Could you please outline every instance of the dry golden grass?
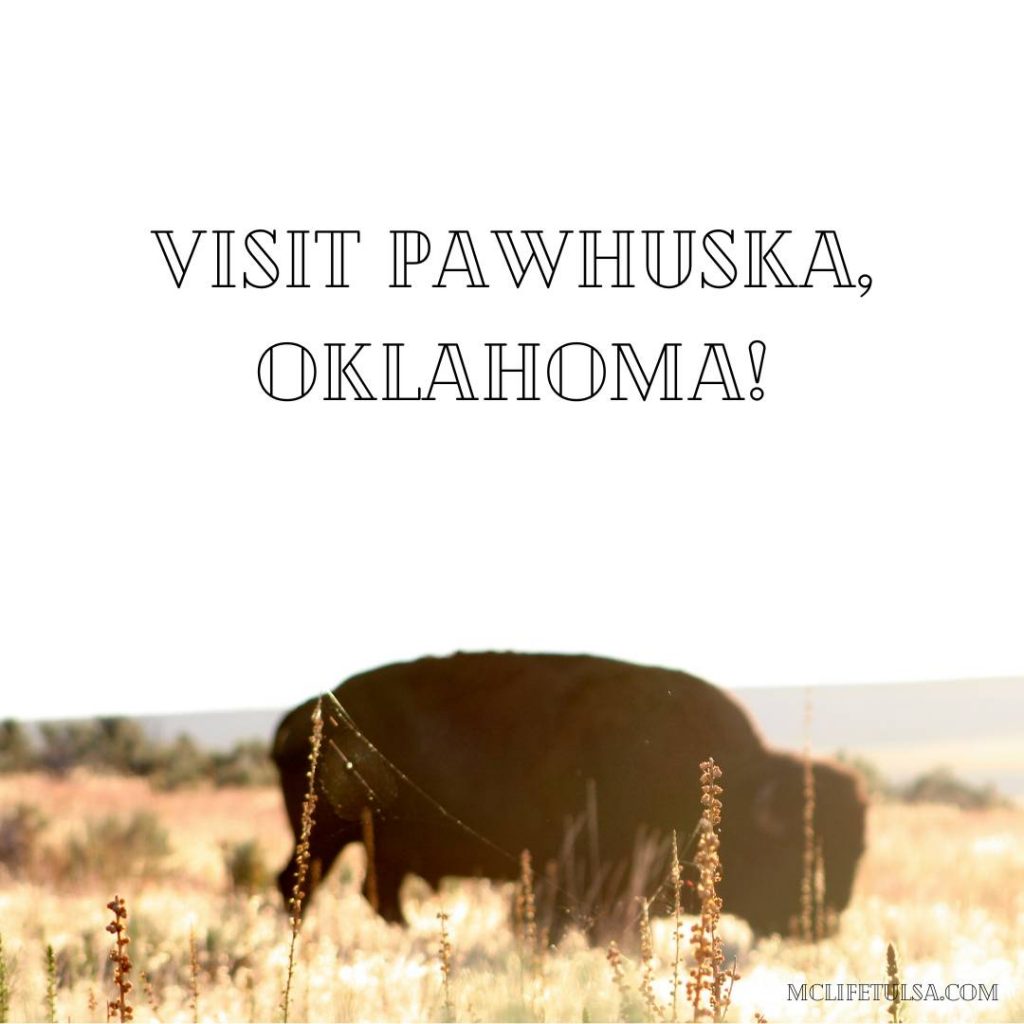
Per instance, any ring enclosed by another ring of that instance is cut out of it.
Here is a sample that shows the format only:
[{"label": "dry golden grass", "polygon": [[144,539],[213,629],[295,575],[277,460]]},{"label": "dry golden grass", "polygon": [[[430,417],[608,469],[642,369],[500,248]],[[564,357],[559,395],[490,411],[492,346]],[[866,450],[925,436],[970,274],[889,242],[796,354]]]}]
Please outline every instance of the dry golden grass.
[{"label": "dry golden grass", "polygon": [[[774,939],[752,943],[747,927],[724,911],[719,928],[727,964],[737,955],[740,977],[733,989],[729,1019],[881,1021],[887,1018],[889,1001],[826,1003],[787,1002],[787,984],[817,981],[885,981],[888,943],[898,948],[900,977],[906,983],[980,982],[999,985],[998,1003],[907,1002],[900,1007],[903,1020],[1024,1020],[1024,811],[1004,810],[970,813],[946,808],[881,805],[870,810],[868,849],[852,903],[837,935],[815,946]],[[643,1017],[642,964],[620,953],[621,991],[603,949],[589,948],[572,932],[537,968],[536,985],[524,984],[524,947],[507,919],[514,886],[456,881],[435,894],[411,880],[403,892],[408,928],[387,925],[375,916],[359,892],[364,867],[361,848],[350,847],[307,911],[296,951],[291,1018],[334,1020],[544,1019],[577,1021]],[[199,1012],[204,1020],[278,1020],[290,944],[289,920],[276,891],[232,893],[224,863],[223,844],[258,838],[275,871],[290,856],[290,837],[278,793],[270,789],[152,793],[142,781],[81,776],[66,780],[8,776],[0,778],[0,813],[23,801],[38,805],[50,820],[42,842],[56,846],[82,829],[86,818],[151,810],[171,835],[172,850],[160,875],[117,886],[131,910],[132,960],[148,991],[133,1008],[136,1021],[192,1021],[194,1014],[190,933],[194,933]],[[108,952],[108,880],[64,882],[59,878],[10,879],[0,866],[0,921],[12,1020],[37,1020],[49,1014],[46,946],[55,950],[56,1020],[105,1021],[105,1001],[116,994]],[[670,916],[651,920],[651,989],[660,1006],[671,1006],[675,923]],[[448,945],[448,1001],[438,960],[440,912]]]}]

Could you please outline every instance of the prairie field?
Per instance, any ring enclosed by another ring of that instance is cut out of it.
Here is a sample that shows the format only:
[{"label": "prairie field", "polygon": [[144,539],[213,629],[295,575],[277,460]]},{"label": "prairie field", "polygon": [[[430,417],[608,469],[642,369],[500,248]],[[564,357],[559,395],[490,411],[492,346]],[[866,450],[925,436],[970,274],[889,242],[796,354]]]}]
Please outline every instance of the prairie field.
[{"label": "prairie field", "polygon": [[[74,773],[64,780],[33,774],[0,777],[0,808],[6,824],[0,839],[0,931],[7,1020],[106,1021],[115,990],[107,905],[117,893],[127,902],[133,989],[128,996],[136,1021],[279,1021],[292,932],[272,878],[289,856],[291,839],[277,790],[264,787],[154,791],[145,780]],[[737,963],[728,1020],[884,1021],[889,1019],[887,999],[789,1000],[791,984],[885,982],[887,944],[893,943],[900,956],[900,979],[908,985],[996,985],[997,1001],[925,1000],[903,1004],[902,1020],[1024,1020],[1024,811],[1018,808],[966,811],[944,806],[879,803],[870,810],[868,846],[852,901],[835,936],[816,945],[776,937],[753,942],[747,925],[725,913],[720,928],[728,961]],[[516,1020],[575,1021],[672,1019],[673,923],[668,917],[654,917],[647,1000],[641,996],[644,967],[635,944],[625,943],[618,982],[603,948],[591,948],[573,931],[555,948],[531,956],[509,921],[513,885],[450,879],[435,893],[416,879],[408,879],[402,895],[407,928],[377,919],[360,892],[366,861],[359,845],[349,847],[312,901],[297,942],[290,998],[290,1020]],[[450,949],[447,1002],[442,982],[441,911]],[[681,995],[677,1019],[693,1018]]]}]

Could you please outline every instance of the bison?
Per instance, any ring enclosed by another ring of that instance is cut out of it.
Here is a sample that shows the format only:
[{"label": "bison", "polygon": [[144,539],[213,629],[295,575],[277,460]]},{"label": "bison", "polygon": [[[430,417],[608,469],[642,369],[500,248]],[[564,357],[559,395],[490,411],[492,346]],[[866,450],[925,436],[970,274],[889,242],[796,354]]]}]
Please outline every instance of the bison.
[{"label": "bison", "polygon": [[[804,764],[800,758],[768,748],[741,705],[722,690],[683,672],[588,656],[505,653],[462,653],[389,665],[350,677],[323,704],[324,735],[317,775],[322,791],[310,840],[311,889],[347,844],[361,840],[367,815],[372,817],[374,840],[373,902],[386,921],[400,922],[399,886],[408,872],[436,885],[442,876],[518,877],[518,850],[529,849],[538,872],[551,880],[555,935],[572,912],[592,923],[635,878],[640,836],[657,844],[658,854],[647,854],[646,896],[664,882],[666,839],[677,830],[684,862],[692,856],[691,838],[699,815],[698,764],[711,755],[723,769],[722,881],[718,889],[726,910],[746,919],[756,934],[789,931],[800,912],[804,865]],[[864,842],[865,800],[858,777],[839,765],[814,760],[815,838],[822,851],[825,904],[837,913],[847,906]],[[279,725],[273,747],[291,827],[300,835],[315,698],[290,712]],[[296,879],[294,855],[277,880],[287,900]],[[579,914],[584,889],[588,894],[588,915]]]}]

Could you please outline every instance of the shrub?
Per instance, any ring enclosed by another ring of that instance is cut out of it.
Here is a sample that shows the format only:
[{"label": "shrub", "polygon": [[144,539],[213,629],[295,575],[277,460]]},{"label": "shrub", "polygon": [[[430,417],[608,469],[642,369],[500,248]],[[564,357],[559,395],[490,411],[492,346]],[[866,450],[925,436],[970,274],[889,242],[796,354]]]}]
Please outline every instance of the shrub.
[{"label": "shrub", "polygon": [[65,776],[77,765],[89,763],[90,755],[95,748],[97,727],[95,722],[47,723],[40,725],[40,735],[42,744],[38,757],[39,764],[45,770],[57,776]]},{"label": "shrub", "polygon": [[62,775],[78,766],[126,774],[145,775],[152,771],[154,763],[154,748],[141,725],[137,721],[120,717],[106,717],[92,720],[61,723],[46,722],[39,727],[43,746],[38,757],[41,765],[53,774]]},{"label": "shrub", "polygon": [[94,766],[122,774],[146,775],[151,773],[155,764],[156,750],[152,741],[138,721],[121,717],[105,717],[96,720],[94,747],[89,753],[89,757]]},{"label": "shrub", "polygon": [[0,818],[0,864],[4,865],[12,876],[21,876],[29,872],[38,855],[40,838],[47,825],[45,817],[36,807],[26,804],[19,804]]},{"label": "shrub", "polygon": [[232,890],[249,896],[268,887],[271,879],[271,872],[268,867],[262,847],[257,840],[247,840],[242,842],[226,843],[222,848],[225,868]]},{"label": "shrub", "polygon": [[172,745],[162,748],[156,756],[152,780],[155,787],[164,790],[172,790],[187,786],[195,785],[209,777],[209,756],[199,749],[192,739],[185,735],[180,735]]},{"label": "shrub", "polygon": [[919,777],[907,785],[902,792],[902,798],[909,803],[934,803],[954,805],[963,809],[980,810],[1010,806],[1010,802],[991,784],[983,786],[976,786],[954,776],[948,768],[938,767]]},{"label": "shrub", "polygon": [[212,754],[212,776],[215,786],[236,786],[273,785],[277,780],[277,774],[266,744],[257,740],[238,742],[228,754]]},{"label": "shrub", "polygon": [[32,743],[24,728],[17,721],[5,720],[0,723],[0,772],[20,772],[29,771],[36,767],[36,759]]}]

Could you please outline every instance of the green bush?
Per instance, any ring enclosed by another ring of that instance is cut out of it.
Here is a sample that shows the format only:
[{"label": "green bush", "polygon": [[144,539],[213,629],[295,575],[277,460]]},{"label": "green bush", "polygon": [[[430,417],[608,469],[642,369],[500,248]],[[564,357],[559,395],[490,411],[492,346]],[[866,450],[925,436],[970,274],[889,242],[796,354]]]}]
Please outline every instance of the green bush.
[{"label": "green bush", "polygon": [[38,762],[43,769],[54,775],[63,776],[70,772],[75,766],[89,763],[91,754],[96,748],[97,727],[95,722],[47,723],[40,725],[41,748],[38,754]]},{"label": "green bush", "polygon": [[932,803],[947,804],[970,810],[983,810],[1011,806],[1010,801],[996,790],[994,785],[976,786],[954,776],[948,768],[938,767],[912,781],[901,791],[901,798],[908,803]]},{"label": "green bush", "polygon": [[39,727],[41,746],[37,756],[40,766],[53,774],[64,775],[73,768],[81,766],[124,774],[148,774],[153,768],[154,748],[141,725],[134,720],[118,717],[108,717],[91,720],[60,723],[46,722]]},{"label": "green bush", "polygon": [[210,778],[210,755],[200,749],[189,736],[181,735],[171,745],[161,748],[156,754],[152,778],[154,786],[163,790],[172,790],[187,786],[192,786]]},{"label": "green bush", "polygon": [[277,780],[277,774],[266,744],[260,741],[245,741],[236,744],[234,748],[226,754],[215,753],[211,756],[213,782],[218,786],[238,786],[273,785]]},{"label": "green bush", "polygon": [[0,820],[0,862],[12,876],[19,877],[28,873],[39,856],[39,841],[47,825],[45,817],[36,807],[23,803],[4,813]]},{"label": "green bush", "polygon": [[247,895],[251,895],[268,887],[271,881],[272,875],[266,861],[263,849],[257,840],[248,840],[223,845],[224,865],[232,890]]},{"label": "green bush", "polygon": [[17,721],[5,720],[0,723],[0,772],[21,772],[33,770],[37,766],[34,748],[30,738],[23,727]]}]

